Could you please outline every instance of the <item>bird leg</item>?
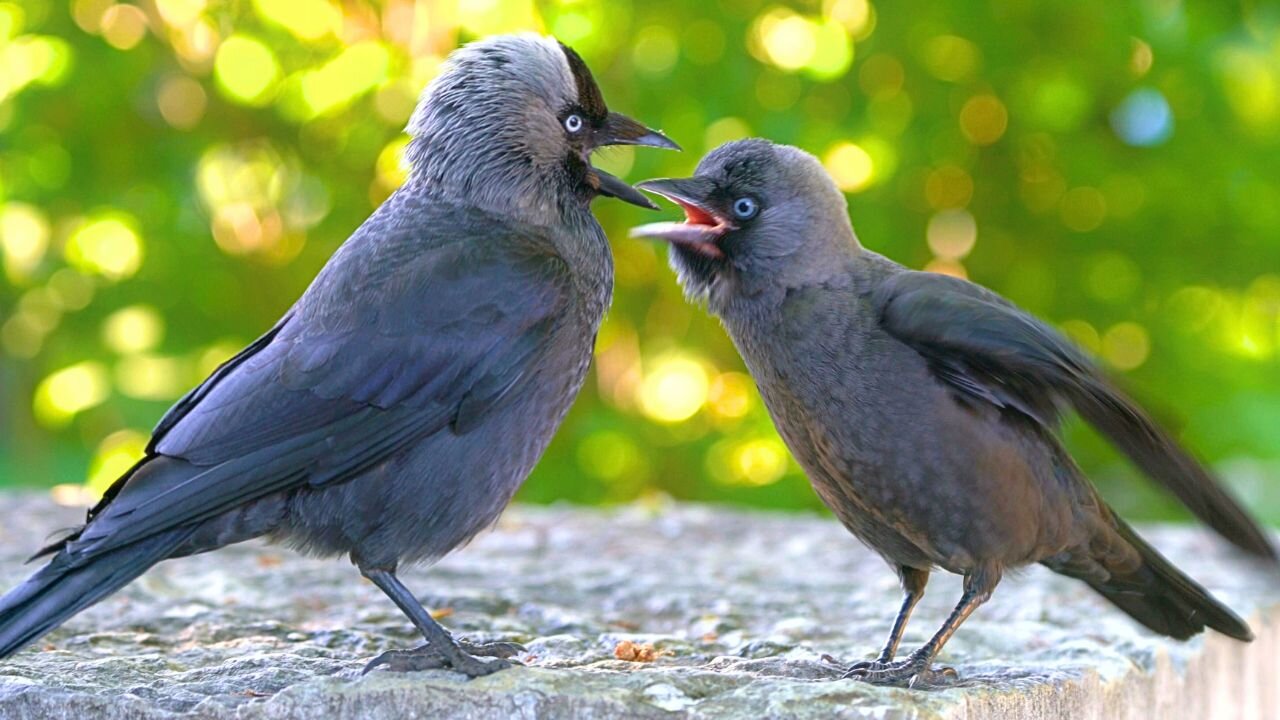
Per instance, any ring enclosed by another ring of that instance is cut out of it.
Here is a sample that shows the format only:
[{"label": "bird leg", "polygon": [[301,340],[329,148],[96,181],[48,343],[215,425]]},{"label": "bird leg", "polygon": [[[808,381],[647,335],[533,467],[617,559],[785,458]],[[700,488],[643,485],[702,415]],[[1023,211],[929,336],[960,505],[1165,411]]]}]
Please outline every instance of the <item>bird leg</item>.
[{"label": "bird leg", "polygon": [[894,659],[907,623],[914,608],[923,596],[930,572],[904,566],[898,568],[904,595],[903,601],[886,642],[878,657],[874,659],[855,663],[847,669],[844,677],[850,677],[853,671],[866,671],[887,669]]},{"label": "bird leg", "polygon": [[[446,629],[434,620],[421,604],[396,576],[393,569],[368,568],[360,566],[361,573],[378,587],[405,613],[426,639],[427,643],[411,650],[393,650],[382,653],[365,666],[363,673],[367,673],[377,667],[384,666],[394,672],[405,672],[444,668],[452,669],[473,678],[490,674],[514,665],[509,658],[524,649],[516,643],[495,643],[475,644],[455,641]],[[486,662],[476,656],[487,656],[497,658]]]},{"label": "bird leg", "polygon": [[944,666],[932,667],[933,660],[953,634],[975,609],[989,599],[999,579],[999,573],[988,570],[982,570],[965,575],[964,592],[959,602],[942,626],[930,640],[903,660],[869,668],[854,665],[842,677],[859,679],[874,684],[894,684],[907,683],[910,688],[921,688],[943,684],[958,677],[954,668]]}]

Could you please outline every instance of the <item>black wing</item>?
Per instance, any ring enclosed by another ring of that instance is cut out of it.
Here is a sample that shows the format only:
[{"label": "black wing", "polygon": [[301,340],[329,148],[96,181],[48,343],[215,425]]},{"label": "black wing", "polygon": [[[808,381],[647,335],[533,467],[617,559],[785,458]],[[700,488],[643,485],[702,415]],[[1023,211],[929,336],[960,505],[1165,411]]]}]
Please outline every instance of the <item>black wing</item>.
[{"label": "black wing", "polygon": [[888,279],[873,295],[884,329],[919,352],[930,362],[938,378],[970,400],[979,400],[1017,411],[1053,430],[1063,407],[1069,405],[1103,434],[1148,475],[1174,494],[1197,516],[1241,549],[1276,560],[1276,551],[1257,524],[1211,474],[1133,402],[1117,389],[1088,357],[1056,331],[987,290],[966,281],[933,273],[905,272]]},{"label": "black wing", "polygon": [[[473,211],[447,210],[417,225],[386,231],[367,225],[341,248],[299,302],[276,327],[223,366],[180,401],[160,421],[149,447],[149,455],[184,459],[194,470],[185,474],[134,472],[119,481],[91,514],[89,523],[66,547],[74,555],[84,559],[162,531],[207,518],[244,503],[303,483],[315,486],[349,479],[419,438],[439,431],[466,432],[500,405],[570,309],[573,291],[567,265],[537,233],[520,233]],[[467,230],[435,244],[425,234],[439,225]]]}]

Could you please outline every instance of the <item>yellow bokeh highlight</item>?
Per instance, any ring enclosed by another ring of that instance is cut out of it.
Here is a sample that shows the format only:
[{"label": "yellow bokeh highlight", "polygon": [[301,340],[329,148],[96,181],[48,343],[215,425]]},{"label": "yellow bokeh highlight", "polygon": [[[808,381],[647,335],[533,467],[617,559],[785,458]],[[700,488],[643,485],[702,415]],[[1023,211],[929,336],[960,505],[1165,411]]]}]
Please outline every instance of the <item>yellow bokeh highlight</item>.
[{"label": "yellow bokeh highlight", "polygon": [[1102,343],[1100,335],[1091,324],[1083,320],[1074,319],[1066,321],[1061,324],[1061,330],[1074,342],[1091,353],[1096,355],[1101,352]]},{"label": "yellow bokeh highlight", "polygon": [[43,259],[49,244],[50,229],[48,221],[38,208],[24,203],[12,202],[0,207],[0,250],[3,254],[5,272],[10,281],[19,282],[28,279]]},{"label": "yellow bokeh highlight", "polygon": [[64,425],[76,415],[105,401],[109,395],[110,389],[107,370],[101,363],[87,361],[61,369],[48,376],[37,385],[33,401],[33,408],[36,419],[48,427],[59,427]]},{"label": "yellow bokeh highlight", "polygon": [[53,37],[25,35],[6,42],[0,42],[0,102],[34,83],[49,85],[56,84],[66,75],[72,55],[70,47],[65,41]]},{"label": "yellow bokeh highlight", "polygon": [[971,143],[978,145],[989,145],[999,140],[1005,133],[1008,123],[1008,114],[1002,102],[993,95],[984,94],[975,96],[966,101],[960,112],[959,121],[962,132]]},{"label": "yellow bokeh highlight", "polygon": [[700,361],[685,355],[673,354],[661,357],[652,363],[652,367],[645,373],[637,389],[637,403],[642,412],[651,419],[665,423],[678,423],[689,419],[701,409],[707,400],[710,382],[707,371]]},{"label": "yellow bokeh highlight", "polygon": [[841,25],[856,39],[862,39],[869,35],[874,28],[875,22],[874,10],[868,0],[826,0],[823,4],[823,14]]},{"label": "yellow bokeh highlight", "polygon": [[184,28],[192,25],[201,17],[206,5],[205,0],[155,0],[155,7],[166,24],[176,27]]},{"label": "yellow bokeh highlight", "polygon": [[588,435],[579,445],[577,452],[578,464],[590,475],[607,481],[616,481],[636,472],[643,464],[642,452],[635,442],[623,433],[611,430],[601,430]]},{"label": "yellow bokeh highlight", "polygon": [[1150,350],[1149,338],[1145,329],[1136,323],[1122,322],[1111,327],[1101,337],[1101,354],[1113,366],[1121,370],[1132,370],[1142,365],[1147,360]]},{"label": "yellow bokeh highlight", "polygon": [[104,343],[115,352],[125,354],[142,352],[154,349],[163,340],[164,324],[159,312],[153,307],[146,305],[134,305],[117,311],[108,316],[103,324],[102,333]]},{"label": "yellow bokeh highlight", "polygon": [[122,3],[110,5],[103,13],[98,24],[100,32],[107,43],[120,50],[130,50],[141,42],[147,31],[147,16],[138,6]]},{"label": "yellow bokeh highlight", "polygon": [[401,137],[393,140],[387,144],[379,154],[376,163],[376,170],[378,181],[382,186],[389,190],[394,190],[404,183],[407,178],[409,169],[405,154],[409,139]]},{"label": "yellow bokeh highlight", "polygon": [[179,358],[140,354],[126,356],[119,361],[115,368],[115,384],[123,395],[139,399],[169,401],[177,399],[187,389],[185,365]]},{"label": "yellow bokeh highlight", "polygon": [[184,130],[194,127],[203,116],[207,105],[207,95],[200,83],[192,78],[182,75],[176,75],[167,78],[160,83],[157,91],[156,102],[161,115],[169,125]]},{"label": "yellow bokeh highlight", "polygon": [[862,146],[849,142],[843,142],[832,147],[823,158],[823,164],[841,190],[848,192],[858,192],[867,188],[871,183],[875,174],[875,167],[872,157]]},{"label": "yellow bokeh highlight", "polygon": [[254,8],[258,15],[264,19],[283,27],[296,37],[302,40],[312,42],[324,39],[340,31],[342,27],[342,14],[339,8],[326,0],[254,0]]},{"label": "yellow bokeh highlight", "polygon": [[345,49],[335,58],[319,68],[302,74],[299,80],[301,97],[309,117],[316,117],[342,109],[362,95],[372,90],[388,78],[391,64],[391,56],[387,47],[380,43],[371,41],[356,44]]},{"label": "yellow bokeh highlight", "polygon": [[99,275],[111,280],[120,280],[134,275],[140,267],[143,257],[143,246],[132,217],[120,212],[110,212],[85,221],[71,235],[64,249],[65,256],[72,266],[83,271]]},{"label": "yellow bokeh highlight", "polygon": [[196,173],[197,188],[204,203],[211,209],[234,203],[244,203],[254,207],[269,207],[281,199],[286,178],[282,159],[272,147],[264,143],[248,143],[238,146],[213,146],[200,157]]},{"label": "yellow bokeh highlight", "polygon": [[113,0],[71,0],[71,16],[78,26],[87,33],[99,33],[101,29],[101,21],[107,10],[114,4]]},{"label": "yellow bokeh highlight", "polygon": [[231,100],[245,104],[258,105],[270,100],[270,93],[280,78],[281,68],[272,50],[259,40],[243,35],[237,34],[229,37],[219,46],[214,61],[214,78],[219,89]]},{"label": "yellow bokeh highlight", "polygon": [[1223,52],[1219,61],[1219,75],[1229,105],[1244,125],[1255,131],[1265,134],[1275,134],[1280,123],[1280,64],[1273,55],[1262,49],[1244,48],[1232,48]]},{"label": "yellow bokeh highlight", "polygon": [[3,43],[15,37],[21,32],[25,19],[25,14],[23,8],[17,4],[10,2],[0,3],[0,43]]},{"label": "yellow bokeh highlight", "polygon": [[735,475],[746,484],[758,486],[770,484],[782,478],[786,471],[788,457],[787,450],[778,438],[764,438],[745,442],[735,448],[731,455],[732,468]]},{"label": "yellow bokeh highlight", "polygon": [[814,19],[798,14],[788,8],[776,7],[762,14],[753,25],[749,47],[757,58],[787,72],[805,71],[820,79],[833,79],[841,76],[849,69],[853,59],[853,46],[847,28],[835,19]]},{"label": "yellow bokeh highlight", "polygon": [[718,374],[712,381],[708,390],[708,406],[717,417],[725,419],[737,419],[746,416],[754,405],[754,384],[751,378],[743,373],[732,372]]},{"label": "yellow bokeh highlight", "polygon": [[1135,37],[1131,39],[1131,53],[1129,67],[1133,75],[1140,78],[1149,72],[1153,64],[1154,59],[1152,47],[1147,42]]},{"label": "yellow bokeh highlight", "polygon": [[952,209],[940,212],[931,217],[927,226],[926,236],[928,246],[939,259],[956,262],[967,256],[972,250],[976,242],[977,234],[976,221],[968,211]]},{"label": "yellow bokeh highlight", "polygon": [[149,436],[138,430],[127,429],[112,433],[102,440],[96,448],[90,464],[85,486],[94,498],[98,498],[119,478],[143,457]]},{"label": "yellow bokeh highlight", "polygon": [[783,70],[794,71],[799,70],[812,60],[816,52],[816,39],[813,25],[805,18],[788,9],[776,8],[764,14],[757,20],[754,31],[767,61]]},{"label": "yellow bokeh highlight", "polygon": [[924,266],[924,271],[928,272],[951,276],[967,280],[968,274],[962,263],[957,260],[942,258],[935,258]]},{"label": "yellow bokeh highlight", "polygon": [[931,172],[926,179],[925,189],[926,199],[930,206],[939,210],[966,207],[972,198],[974,187],[973,179],[965,169],[952,165],[944,165]]},{"label": "yellow bokeh highlight", "polygon": [[930,73],[939,79],[951,82],[959,82],[969,78],[976,73],[981,63],[981,53],[977,45],[967,39],[954,35],[940,35],[931,39],[925,46],[922,60]]},{"label": "yellow bokeh highlight", "polygon": [[1062,221],[1068,228],[1077,232],[1087,232],[1098,228],[1104,221],[1107,209],[1105,197],[1097,188],[1082,186],[1070,190],[1062,196],[1059,210]]},{"label": "yellow bokeh highlight", "polygon": [[704,132],[703,147],[709,150],[731,141],[747,138],[753,135],[750,125],[744,120],[737,117],[723,117],[709,124]]},{"label": "yellow bokeh highlight", "polygon": [[679,57],[679,47],[674,34],[665,25],[651,25],[639,30],[632,52],[632,61],[641,72],[653,76],[660,76],[669,73],[675,65]]}]

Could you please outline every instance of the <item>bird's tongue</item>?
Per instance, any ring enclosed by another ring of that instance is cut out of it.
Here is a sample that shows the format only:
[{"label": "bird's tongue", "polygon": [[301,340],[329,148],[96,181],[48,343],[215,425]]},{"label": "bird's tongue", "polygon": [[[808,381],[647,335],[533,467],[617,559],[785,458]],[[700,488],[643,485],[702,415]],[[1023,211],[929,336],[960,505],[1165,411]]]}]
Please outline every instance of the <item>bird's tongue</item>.
[{"label": "bird's tongue", "polygon": [[630,232],[632,237],[646,237],[663,239],[669,242],[688,246],[706,255],[717,258],[724,256],[717,244],[724,231],[724,224],[715,216],[694,204],[675,198],[670,198],[681,206],[687,216],[684,222],[665,222],[651,223],[633,228]]}]

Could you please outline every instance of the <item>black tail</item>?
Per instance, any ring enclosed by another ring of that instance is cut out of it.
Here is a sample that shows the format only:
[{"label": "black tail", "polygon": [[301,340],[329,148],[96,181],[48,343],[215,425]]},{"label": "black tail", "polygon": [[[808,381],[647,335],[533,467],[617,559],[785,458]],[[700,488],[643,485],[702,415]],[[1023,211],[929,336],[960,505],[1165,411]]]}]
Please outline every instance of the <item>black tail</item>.
[{"label": "black tail", "polygon": [[1181,640],[1187,639],[1202,632],[1206,626],[1240,641],[1251,641],[1254,636],[1247,624],[1232,611],[1213,597],[1201,586],[1174,566],[1116,517],[1117,532],[1142,556],[1142,564],[1127,574],[1114,573],[1107,582],[1089,581],[1090,586],[1119,608],[1153,631]]},{"label": "black tail", "polygon": [[1252,554],[1280,562],[1280,555],[1262,528],[1210,472],[1123,394],[1103,380],[1093,379],[1070,391],[1073,403],[1082,417],[1108,438],[1146,474],[1170,491],[1195,515],[1233,544]]},{"label": "black tail", "polygon": [[0,599],[0,658],[7,657],[57,627],[70,617],[127,584],[158,562],[166,558],[193,533],[195,527],[189,526],[168,531],[90,558],[74,558],[65,551],[60,552],[44,567]]}]

